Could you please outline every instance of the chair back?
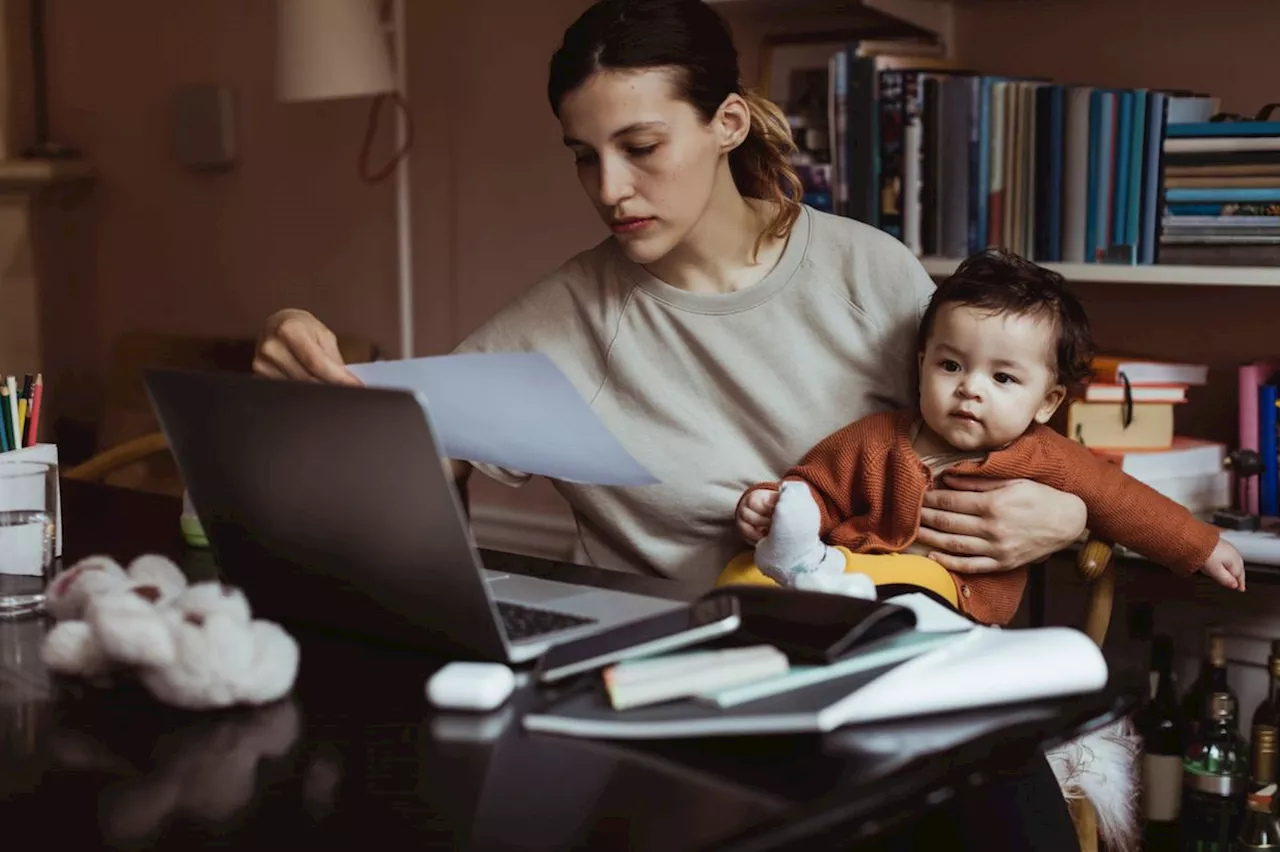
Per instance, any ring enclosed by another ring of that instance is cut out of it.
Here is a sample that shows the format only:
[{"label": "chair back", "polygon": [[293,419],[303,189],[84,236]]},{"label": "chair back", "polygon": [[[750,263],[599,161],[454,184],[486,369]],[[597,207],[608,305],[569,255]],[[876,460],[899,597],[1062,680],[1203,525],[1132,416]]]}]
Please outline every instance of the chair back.
[{"label": "chair back", "polygon": [[[156,433],[160,429],[142,379],[143,370],[150,367],[245,372],[250,371],[257,343],[256,339],[183,334],[138,330],[122,334],[113,345],[105,386],[105,402],[95,448],[99,455],[128,442]],[[102,481],[112,484],[169,494],[181,494],[183,486],[175,463],[169,453],[157,453],[141,459],[130,460],[108,474]],[[339,348],[346,362],[377,360],[379,351],[372,342],[339,336]]]}]

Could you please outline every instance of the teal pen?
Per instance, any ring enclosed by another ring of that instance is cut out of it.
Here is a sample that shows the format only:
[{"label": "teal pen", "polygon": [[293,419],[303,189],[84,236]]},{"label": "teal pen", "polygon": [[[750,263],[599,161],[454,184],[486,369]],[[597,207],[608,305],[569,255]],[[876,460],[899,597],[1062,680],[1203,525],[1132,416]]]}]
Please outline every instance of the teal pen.
[{"label": "teal pen", "polygon": [[14,441],[15,434],[12,430],[8,390],[7,384],[0,380],[0,451],[7,452],[16,448]]}]

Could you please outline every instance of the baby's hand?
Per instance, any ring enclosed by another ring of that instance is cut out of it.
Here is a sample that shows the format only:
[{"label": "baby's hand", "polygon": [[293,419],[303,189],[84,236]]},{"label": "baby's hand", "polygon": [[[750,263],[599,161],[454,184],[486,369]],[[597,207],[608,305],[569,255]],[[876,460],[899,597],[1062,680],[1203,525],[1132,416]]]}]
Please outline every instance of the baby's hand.
[{"label": "baby's hand", "polygon": [[1201,567],[1201,571],[1225,587],[1245,591],[1245,574],[1242,557],[1239,553],[1228,541],[1220,538],[1218,543],[1209,558]]},{"label": "baby's hand", "polygon": [[736,517],[737,529],[742,537],[749,545],[754,546],[768,533],[774,511],[779,495],[777,491],[761,489],[752,492],[739,502]]}]

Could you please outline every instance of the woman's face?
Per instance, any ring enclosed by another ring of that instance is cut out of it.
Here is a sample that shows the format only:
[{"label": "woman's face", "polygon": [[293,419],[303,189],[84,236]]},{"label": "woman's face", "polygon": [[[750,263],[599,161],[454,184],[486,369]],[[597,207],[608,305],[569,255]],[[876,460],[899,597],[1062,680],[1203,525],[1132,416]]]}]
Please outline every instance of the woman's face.
[{"label": "woman's face", "polygon": [[702,217],[712,197],[726,143],[723,123],[718,118],[707,124],[692,105],[677,97],[670,71],[655,69],[639,71],[599,71],[563,98],[559,112],[566,146],[573,152],[581,184],[600,215],[630,259],[639,264],[654,263],[680,244]]}]

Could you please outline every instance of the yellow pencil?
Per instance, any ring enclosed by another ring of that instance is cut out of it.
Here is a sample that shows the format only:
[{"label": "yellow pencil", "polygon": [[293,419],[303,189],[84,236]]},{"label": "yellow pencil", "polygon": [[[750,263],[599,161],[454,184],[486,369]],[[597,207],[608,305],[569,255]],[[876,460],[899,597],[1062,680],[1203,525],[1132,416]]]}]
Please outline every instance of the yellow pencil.
[{"label": "yellow pencil", "polygon": [[26,415],[28,404],[27,398],[20,397],[18,403],[17,411],[18,413],[17,422],[15,426],[17,433],[17,446],[20,447],[24,446],[23,441],[23,430],[26,419]]}]

